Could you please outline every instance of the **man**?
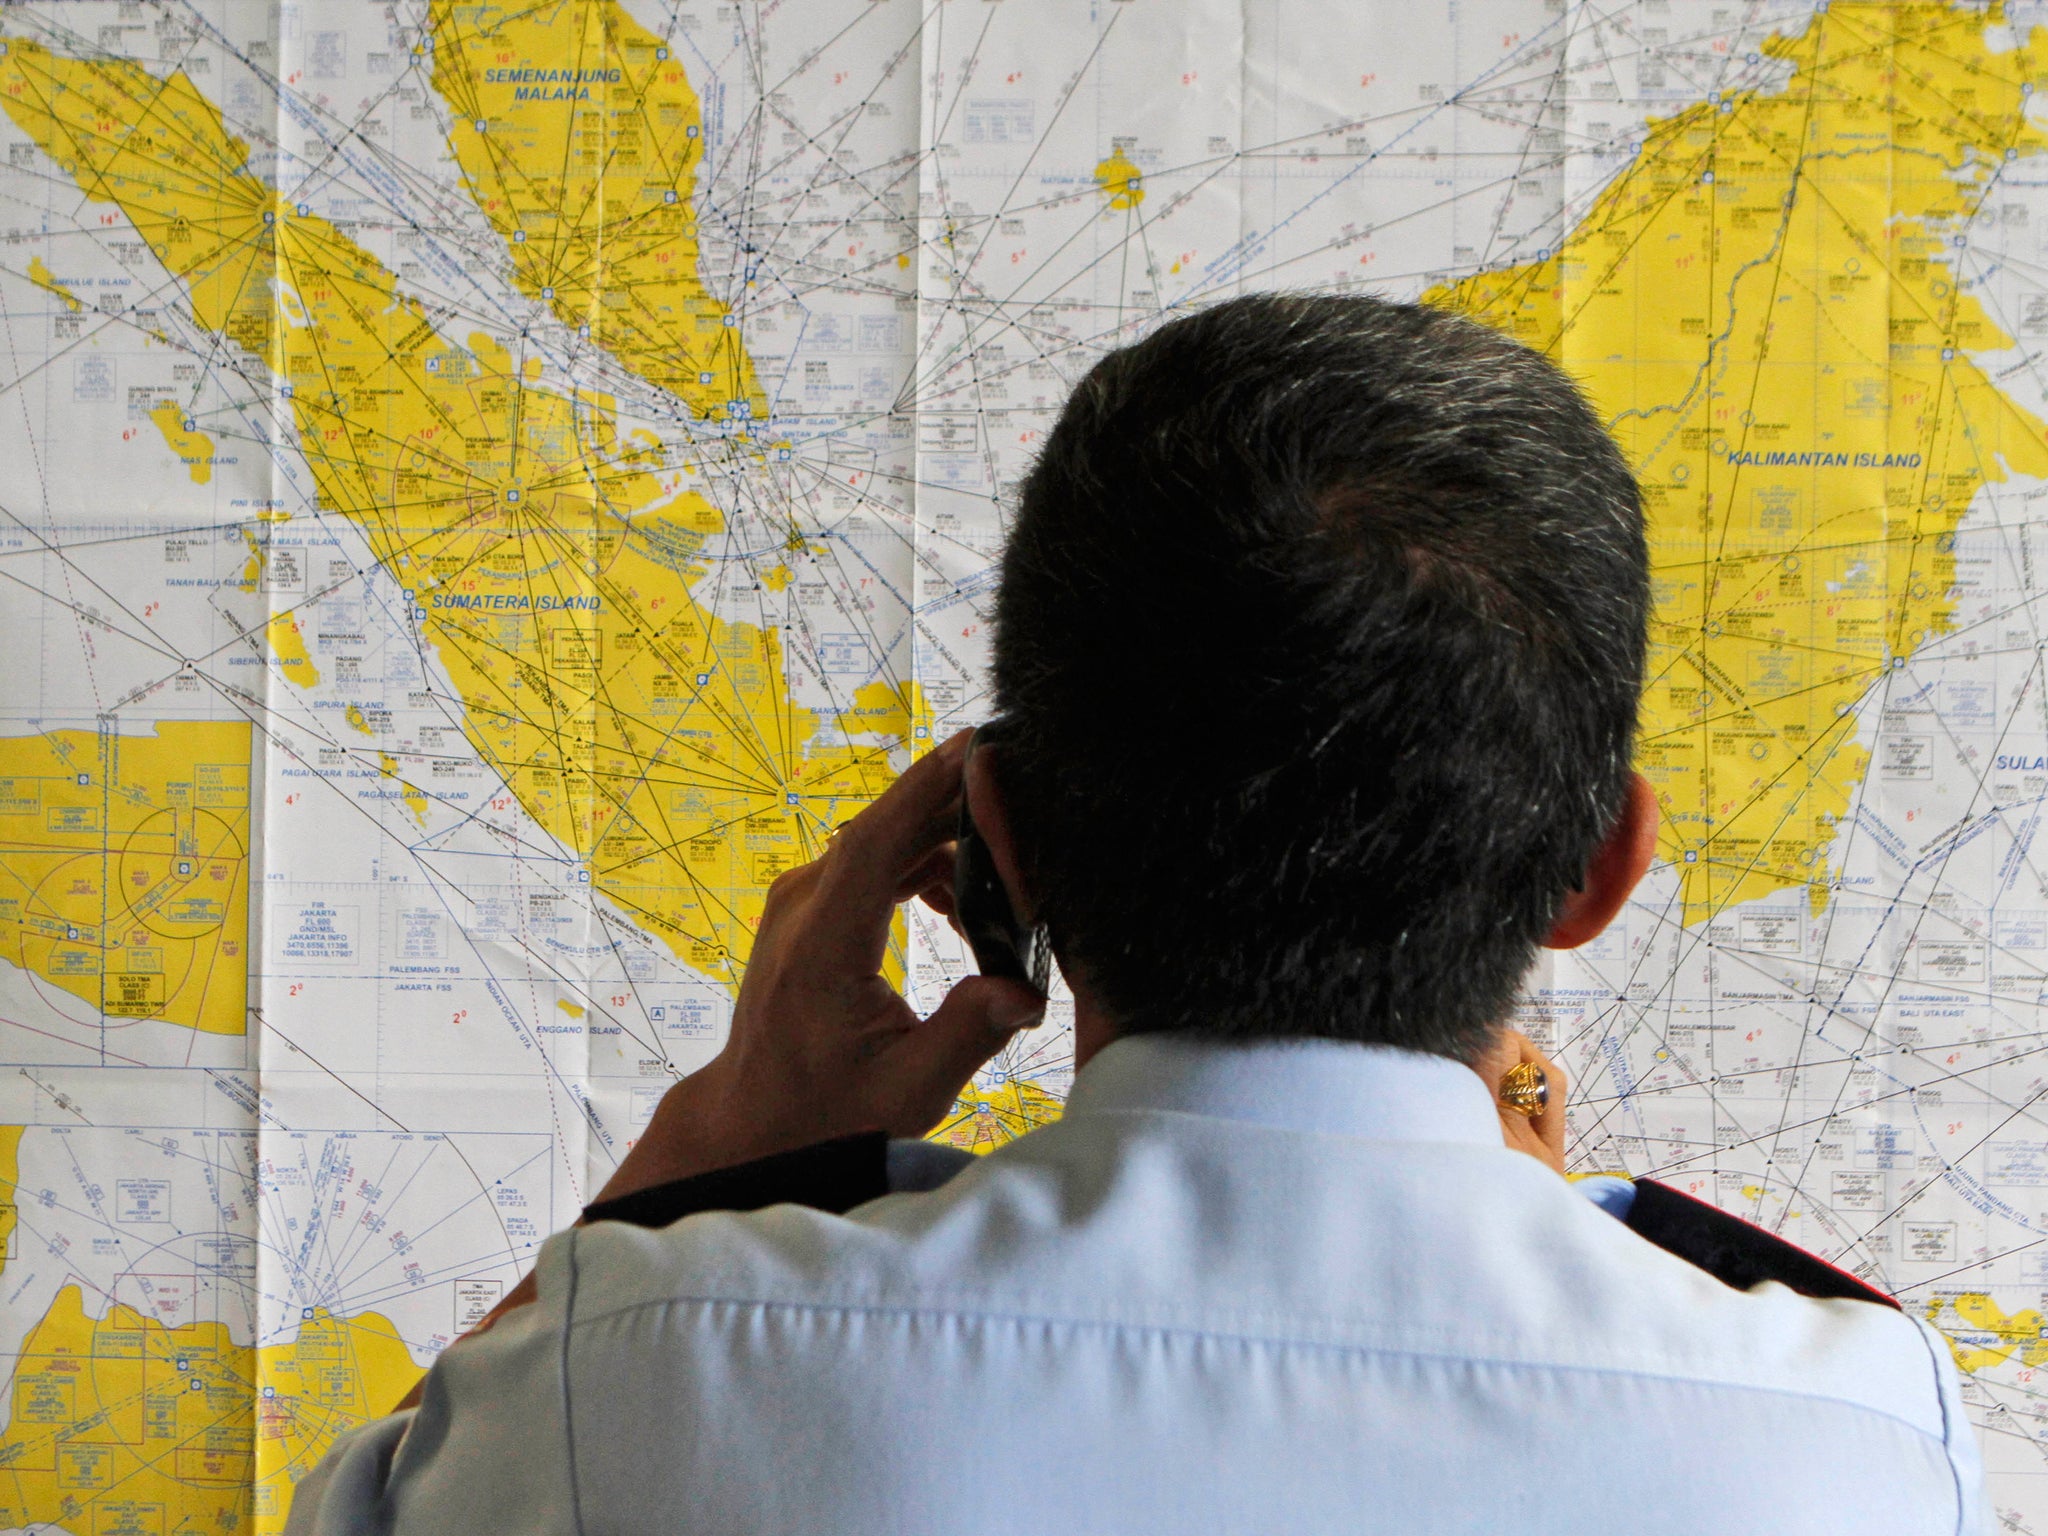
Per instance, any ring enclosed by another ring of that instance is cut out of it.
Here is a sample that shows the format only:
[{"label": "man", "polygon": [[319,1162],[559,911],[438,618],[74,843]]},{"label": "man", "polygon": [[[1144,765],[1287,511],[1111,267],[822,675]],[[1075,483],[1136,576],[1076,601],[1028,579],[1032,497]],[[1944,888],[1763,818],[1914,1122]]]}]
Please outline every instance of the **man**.
[{"label": "man", "polygon": [[[1949,1533],[1979,1528],[1982,1479],[1945,1346],[1927,1326],[1874,1299],[1811,1299],[1775,1282],[1741,1290],[1647,1240],[1562,1179],[1562,1107],[1500,1111],[1495,1086],[1534,1051],[1502,1025],[1536,948],[1584,943],[1613,918],[1651,859],[1657,806],[1630,763],[1649,597],[1641,512],[1627,466],[1565,378],[1514,343],[1441,314],[1357,298],[1256,297],[1217,305],[1104,360],[1079,386],[1027,482],[1003,564],[993,679],[1005,731],[964,770],[961,737],[932,752],[771,896],[724,1053],[673,1090],[582,1226],[554,1238],[495,1326],[444,1353],[414,1407],[354,1434],[298,1490],[294,1532],[949,1532],[1000,1526],[1071,1532]],[[913,894],[950,910],[950,839],[963,793],[1016,908],[1047,928],[1075,996],[1076,1083],[1065,1117],[947,1179],[893,1146],[896,1194],[811,1198],[861,1155],[861,1130],[919,1136],[1039,1003],[1017,983],[974,977],[920,1022],[879,975],[890,913]],[[741,1212],[785,1184],[810,1202]],[[1613,1208],[1658,1200],[1607,1181]]]}]

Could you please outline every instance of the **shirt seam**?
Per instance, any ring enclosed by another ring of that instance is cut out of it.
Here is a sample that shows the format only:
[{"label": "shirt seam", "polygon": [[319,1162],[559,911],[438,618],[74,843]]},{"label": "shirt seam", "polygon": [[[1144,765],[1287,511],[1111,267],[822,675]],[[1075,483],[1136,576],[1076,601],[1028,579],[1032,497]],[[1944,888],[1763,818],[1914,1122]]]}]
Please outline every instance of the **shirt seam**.
[{"label": "shirt seam", "polygon": [[1937,1351],[1937,1342],[1923,1324],[1915,1327],[1934,1373],[1934,1391],[1942,1414],[1944,1460],[1949,1470],[1956,1497],[1956,1536],[1967,1536],[1964,1523],[1968,1513],[1967,1491],[1955,1462],[1952,1443],[1956,1427],[1953,1422],[1948,1395],[1943,1389],[1941,1377],[1943,1363]]},{"label": "shirt seam", "polygon": [[[684,1306],[724,1306],[803,1313],[933,1317],[1047,1323],[1104,1333],[1128,1332],[1221,1339],[1325,1353],[1390,1355],[1529,1370],[1685,1383],[1719,1390],[1763,1393],[1809,1402],[1828,1403],[1895,1422],[1913,1433],[1941,1445],[1952,1482],[1961,1490],[1949,1450],[1949,1415],[1936,1382],[1936,1395],[1942,1411],[1943,1432],[1940,1437],[1897,1413],[1853,1399],[1773,1385],[1727,1382],[1699,1376],[1667,1375],[1646,1369],[1552,1361],[1517,1360],[1506,1356],[1382,1344],[1353,1344],[1284,1338],[1237,1330],[1156,1323],[1116,1322],[991,1309],[975,1311],[891,1303],[811,1302],[687,1294],[650,1299],[619,1306],[591,1317],[575,1318],[563,1328],[565,1372],[571,1334],[577,1329],[635,1314]],[[574,1497],[574,1465],[572,1445],[572,1502]],[[565,1419],[568,1384],[565,1378]]]},{"label": "shirt seam", "polygon": [[[1161,1304],[1070,1310],[1055,1296],[947,1292],[902,1298],[864,1287],[828,1286],[805,1295],[763,1294],[700,1277],[694,1283],[711,1287],[617,1302],[592,1311],[579,1321],[601,1321],[619,1313],[675,1300],[740,1304],[758,1303],[793,1307],[1022,1319],[1114,1329],[1125,1328],[1358,1349],[1386,1348],[1395,1353],[1515,1361],[1522,1336],[1482,1325],[1384,1324],[1345,1313],[1304,1312],[1297,1308],[1255,1306],[1189,1307]],[[1657,1367],[1678,1379],[1717,1380],[1694,1355],[1658,1354]],[[1627,1364],[1582,1366],[1648,1376],[1652,1372]]]},{"label": "shirt seam", "polygon": [[558,1366],[571,1518],[576,1536],[585,1536],[585,1527],[581,1508],[580,1485],[574,1417],[570,1352],[574,1328],[576,1324],[575,1312],[579,1278],[578,1245],[581,1230],[571,1229],[566,1247],[565,1260],[567,1271],[564,1304],[565,1323],[562,1327]]}]

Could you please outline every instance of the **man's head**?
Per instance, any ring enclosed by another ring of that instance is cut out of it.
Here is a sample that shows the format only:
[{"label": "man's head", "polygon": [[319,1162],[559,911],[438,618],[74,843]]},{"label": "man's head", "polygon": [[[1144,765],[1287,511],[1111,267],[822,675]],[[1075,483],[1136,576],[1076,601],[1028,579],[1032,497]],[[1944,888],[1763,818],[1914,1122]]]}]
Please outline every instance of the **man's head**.
[{"label": "man's head", "polygon": [[997,770],[1023,882],[1060,955],[1125,1033],[1177,1029],[1235,1038],[1315,1035],[1397,1045],[1470,1059],[1486,1047],[1528,965],[1631,799],[1630,758],[1649,609],[1646,550],[1635,483],[1619,452],[1566,377],[1524,347],[1446,314],[1362,298],[1257,296],[1200,311],[1103,360],[1078,386],[1026,482],[1003,562],[994,663],[997,708],[1010,719]]}]

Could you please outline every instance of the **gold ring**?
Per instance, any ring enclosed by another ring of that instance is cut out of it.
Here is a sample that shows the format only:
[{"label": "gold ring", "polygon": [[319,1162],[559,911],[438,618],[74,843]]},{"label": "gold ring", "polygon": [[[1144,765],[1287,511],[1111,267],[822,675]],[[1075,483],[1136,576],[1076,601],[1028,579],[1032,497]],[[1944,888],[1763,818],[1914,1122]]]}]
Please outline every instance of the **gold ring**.
[{"label": "gold ring", "polygon": [[1535,1062],[1522,1062],[1509,1069],[1500,1082],[1497,1096],[1503,1107],[1528,1118],[1534,1118],[1545,1112],[1549,1099],[1549,1086],[1547,1076]]}]

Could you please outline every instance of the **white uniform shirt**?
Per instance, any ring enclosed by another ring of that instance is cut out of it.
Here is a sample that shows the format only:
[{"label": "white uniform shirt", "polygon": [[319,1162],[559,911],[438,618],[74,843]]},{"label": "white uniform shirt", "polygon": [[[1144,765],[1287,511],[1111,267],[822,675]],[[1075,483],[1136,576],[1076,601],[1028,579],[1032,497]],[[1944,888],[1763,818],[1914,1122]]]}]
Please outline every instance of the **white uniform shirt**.
[{"label": "white uniform shirt", "polygon": [[297,1490],[292,1533],[863,1533],[1324,1532],[1931,1536],[1983,1527],[1982,1475],[1946,1345],[1924,1322],[1869,1302],[1808,1300],[1770,1282],[1741,1293],[1642,1240],[1529,1157],[1504,1149],[1488,1092],[1467,1068],[1433,1057],[1319,1041],[1230,1048],[1148,1036],[1110,1044],[1079,1076],[1064,1119],[990,1155],[933,1193],[888,1195],[842,1218],[792,1206],[692,1216],[658,1231],[605,1222],[554,1237],[540,1256],[540,1300],[441,1357],[420,1408],[356,1431]]}]

